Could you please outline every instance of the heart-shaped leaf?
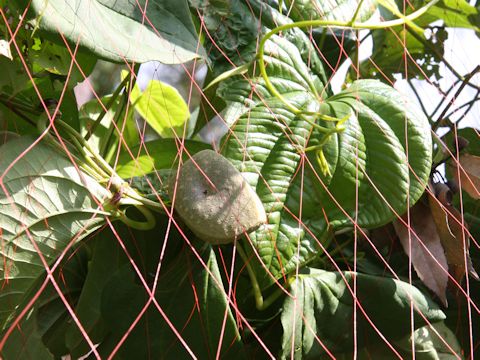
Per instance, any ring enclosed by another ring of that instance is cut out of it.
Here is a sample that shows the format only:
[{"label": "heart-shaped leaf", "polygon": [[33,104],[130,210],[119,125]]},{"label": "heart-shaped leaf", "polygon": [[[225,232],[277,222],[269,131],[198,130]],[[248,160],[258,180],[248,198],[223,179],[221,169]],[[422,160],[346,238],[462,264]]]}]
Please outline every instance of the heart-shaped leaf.
[{"label": "heart-shaped leaf", "polygon": [[[102,58],[117,62],[135,62],[158,61],[168,64],[174,64],[183,63],[201,56],[197,51],[204,51],[199,46],[197,37],[186,1],[164,0],[142,0],[133,2],[126,0],[95,0],[86,2],[81,0],[72,1],[58,0],[35,0],[30,2],[26,1],[21,1],[24,8],[28,6],[35,16],[34,20],[39,29],[55,34],[62,33],[73,45],[78,43]],[[148,22],[144,15],[148,13]],[[63,45],[62,38],[57,39]]]},{"label": "heart-shaped leaf", "polygon": [[33,139],[26,137],[10,141],[0,148],[0,217],[2,246],[0,252],[4,260],[0,268],[0,279],[2,290],[0,301],[0,323],[3,328],[7,318],[13,313],[25,294],[38,277],[44,273],[45,267],[42,257],[47,264],[51,264],[71,242],[80,240],[101,226],[105,222],[104,215],[96,201],[103,202],[111,194],[92,178],[81,172],[69,161],[47,145],[41,142],[28,149]]},{"label": "heart-shaped leaf", "polygon": [[138,89],[138,85],[136,85],[130,95],[130,100],[137,111],[158,134],[163,137],[174,137],[175,134],[182,135],[184,124],[190,116],[188,106],[176,88],[158,80],[151,80],[143,92]]}]

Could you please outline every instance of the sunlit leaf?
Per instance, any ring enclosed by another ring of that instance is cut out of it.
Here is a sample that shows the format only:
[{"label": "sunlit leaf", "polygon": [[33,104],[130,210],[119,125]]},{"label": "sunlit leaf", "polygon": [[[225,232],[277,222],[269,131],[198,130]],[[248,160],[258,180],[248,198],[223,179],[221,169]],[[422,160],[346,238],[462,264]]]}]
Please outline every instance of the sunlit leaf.
[{"label": "sunlit leaf", "polygon": [[[346,118],[345,131],[330,137],[323,148],[330,174],[323,174],[314,153],[310,151],[309,162],[303,162],[299,150],[317,145],[325,135],[313,126],[314,116],[295,114],[281,101],[271,94],[260,76],[251,79],[231,78],[220,85],[218,93],[228,104],[226,113],[232,117],[225,119],[236,136],[227,136],[223,152],[256,190],[267,212],[268,223],[248,236],[270,274],[263,274],[263,281],[271,281],[273,277],[282,277],[319,253],[318,241],[325,237],[328,228],[335,229],[353,226],[352,221],[356,216],[359,227],[374,228],[389,222],[399,213],[405,213],[408,196],[412,205],[423,193],[431,168],[431,139],[427,120],[419,110],[392,88],[377,81],[362,80],[338,94],[319,102],[317,96],[323,88],[318,78],[309,70],[295,46],[287,40],[274,37],[266,45],[267,72],[272,83],[287,100],[299,109],[312,112],[318,111],[339,119]],[[332,126],[332,122],[318,121],[324,127]],[[264,267],[259,265],[259,274],[265,273]],[[406,146],[410,149],[408,160],[406,154]],[[251,97],[252,81],[255,91]],[[296,217],[301,214],[302,224]],[[308,196],[301,192],[310,191]]]},{"label": "sunlit leaf", "polygon": [[[143,62],[156,60],[168,64],[176,64],[185,62],[201,56],[197,52],[202,52],[202,48],[198,46],[198,41],[186,2],[171,0],[159,0],[131,2],[127,0],[114,1],[108,0],[99,0],[87,1],[77,0],[73,2],[62,0],[35,0],[30,2],[22,1],[24,8],[28,6],[34,16],[34,23],[40,29],[52,34],[62,33],[73,45],[78,43],[100,57],[117,62]],[[145,22],[144,12],[148,14],[149,22]],[[52,37],[63,44],[62,37],[56,38]]]},{"label": "sunlit leaf", "polygon": [[176,133],[178,137],[182,137],[184,125],[190,116],[188,106],[179,93],[177,89],[167,84],[157,80],[151,80],[148,84],[146,89],[139,95],[137,91],[130,93],[130,98],[135,108],[139,113],[156,132],[163,137],[174,137]]},{"label": "sunlit leaf", "polygon": [[438,19],[443,20],[447,27],[460,28],[467,28],[472,29],[478,32],[480,28],[476,18],[478,15],[478,10],[467,1],[465,0],[441,0],[429,9],[424,17],[425,21],[429,20],[433,21]]},{"label": "sunlit leaf", "polygon": [[136,146],[130,149],[130,152],[125,150],[120,154],[116,171],[119,176],[126,178],[145,175],[161,169],[172,169],[179,160],[179,153],[181,153],[184,161],[199,151],[212,148],[207,144],[193,140],[184,139],[183,142],[186,151],[180,152],[181,144],[174,139],[159,139],[144,143],[140,146]]},{"label": "sunlit leaf", "polygon": [[407,210],[407,197],[411,206],[419,199],[424,192],[431,169],[431,142],[430,129],[426,118],[410,99],[405,98],[394,89],[378,81],[370,80],[361,80],[355,82],[347,89],[327,99],[323,107],[333,116],[341,118],[351,113],[350,119],[344,123],[345,130],[337,135],[337,144],[332,140],[327,145],[325,151],[333,151],[334,156],[330,164],[333,177],[324,176],[318,167],[315,176],[321,178],[314,183],[331,226],[338,227],[353,226],[351,219],[357,217],[357,225],[372,228],[384,225]]}]

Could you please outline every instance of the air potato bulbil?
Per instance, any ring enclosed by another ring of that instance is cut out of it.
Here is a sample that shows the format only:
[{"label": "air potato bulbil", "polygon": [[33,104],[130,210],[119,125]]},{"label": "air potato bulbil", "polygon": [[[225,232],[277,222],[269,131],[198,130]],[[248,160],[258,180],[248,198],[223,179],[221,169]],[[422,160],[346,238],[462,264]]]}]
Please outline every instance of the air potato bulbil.
[{"label": "air potato bulbil", "polygon": [[174,208],[188,227],[201,239],[213,245],[232,243],[246,232],[253,231],[266,222],[266,215],[263,205],[255,192],[246,181],[238,170],[224,157],[211,150],[203,150],[195,155],[181,166],[177,180],[175,172],[169,179],[168,191],[171,199],[176,190]]}]

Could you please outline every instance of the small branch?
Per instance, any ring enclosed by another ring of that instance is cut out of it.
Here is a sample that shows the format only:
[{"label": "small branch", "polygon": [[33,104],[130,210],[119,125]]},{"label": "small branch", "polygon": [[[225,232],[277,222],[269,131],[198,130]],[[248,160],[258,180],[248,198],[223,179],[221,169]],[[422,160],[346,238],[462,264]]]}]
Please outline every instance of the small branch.
[{"label": "small branch", "polygon": [[458,83],[462,81],[461,79],[457,79],[449,89],[445,92],[444,92],[439,88],[437,88],[442,95],[443,97],[432,112],[431,111],[430,118],[434,118],[433,117],[441,107],[444,102],[444,100],[443,98],[447,98],[450,93],[454,90]]},{"label": "small branch", "polygon": [[255,299],[257,309],[260,310],[264,309],[264,301],[263,296],[254,271],[250,264],[249,258],[237,240],[236,244],[238,252],[240,256],[245,264],[251,283]]},{"label": "small branch", "polygon": [[[465,81],[469,75],[463,76],[455,70],[455,69],[445,58],[438,50],[434,45],[429,42],[424,38],[417,33],[407,25],[407,29],[410,34],[417,40],[434,53],[457,78],[465,83]],[[473,88],[480,90],[480,86],[474,85],[476,84],[469,83],[470,77],[465,85],[468,85]]]},{"label": "small branch", "polygon": [[480,101],[480,90],[477,90],[477,92],[473,99],[465,103],[454,110],[453,110],[448,114],[444,117],[447,119],[448,119],[454,114],[462,109],[466,107],[468,107],[464,112],[462,116],[461,115],[462,119],[471,109],[477,101]]},{"label": "small branch", "polygon": [[134,220],[130,218],[126,215],[125,211],[118,211],[117,216],[116,217],[128,226],[134,229],[139,230],[145,231],[153,229],[156,225],[156,220],[152,213],[146,208],[140,205],[141,206],[134,205],[135,208],[142,213],[145,218],[145,221],[140,221]]},{"label": "small branch", "polygon": [[[456,92],[453,97],[451,102],[449,102],[442,112],[438,117],[438,118],[436,122],[432,127],[432,131],[436,131],[438,127],[442,125],[443,121],[444,118],[451,106],[453,105],[454,99],[456,99],[463,90],[470,80],[476,73],[480,71],[480,65],[477,65],[473,70],[464,77],[464,79]],[[480,91],[480,88],[477,90]]]},{"label": "small branch", "polygon": [[129,100],[128,98],[128,94],[124,93],[119,101],[120,103],[116,110],[116,112],[109,127],[108,132],[104,140],[103,147],[99,150],[102,157],[104,157],[107,162],[110,162],[111,158],[108,156],[111,148],[115,148],[116,142],[114,138],[115,129],[117,128],[119,120],[123,115],[124,110],[126,106],[126,104]]}]

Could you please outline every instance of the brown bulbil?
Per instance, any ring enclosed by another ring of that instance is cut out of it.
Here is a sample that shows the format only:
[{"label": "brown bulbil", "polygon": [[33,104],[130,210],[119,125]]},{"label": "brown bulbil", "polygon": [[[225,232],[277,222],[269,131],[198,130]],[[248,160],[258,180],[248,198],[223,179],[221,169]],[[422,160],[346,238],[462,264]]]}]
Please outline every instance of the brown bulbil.
[{"label": "brown bulbil", "polygon": [[172,198],[177,182],[174,208],[189,228],[201,239],[211,244],[224,244],[232,242],[246,232],[253,231],[266,222],[266,215],[262,204],[256,193],[245,180],[239,171],[224,157],[211,150],[203,150],[184,163],[180,169],[178,181],[173,175],[169,182],[169,193]]}]

